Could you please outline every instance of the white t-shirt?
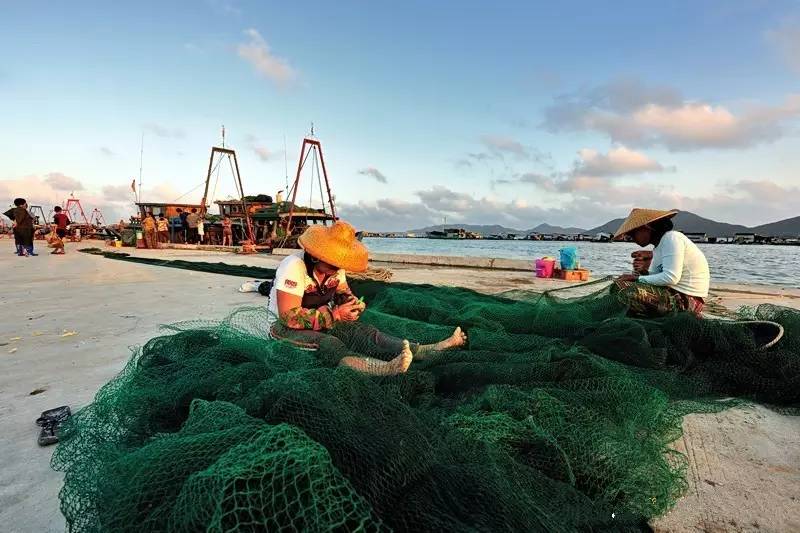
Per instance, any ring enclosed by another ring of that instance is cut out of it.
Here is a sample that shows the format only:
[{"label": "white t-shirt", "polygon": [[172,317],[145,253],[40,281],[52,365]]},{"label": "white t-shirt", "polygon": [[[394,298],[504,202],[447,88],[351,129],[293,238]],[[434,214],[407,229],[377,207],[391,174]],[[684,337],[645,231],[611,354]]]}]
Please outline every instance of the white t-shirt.
[{"label": "white t-shirt", "polygon": [[[317,288],[315,281],[309,276],[303,258],[305,253],[301,250],[284,258],[278,266],[273,284],[270,292],[268,304],[268,316],[267,325],[268,331],[279,318],[277,298],[277,290],[301,297],[307,292],[315,292]],[[346,270],[340,269],[337,273],[329,278],[326,284],[330,286],[337,285],[346,286]]]},{"label": "white t-shirt", "polygon": [[704,298],[708,296],[710,281],[710,273],[707,261],[702,251],[689,239],[683,233],[676,231],[667,231],[653,251],[653,257],[648,275],[638,277],[638,281],[653,285],[670,287],[684,294]]}]

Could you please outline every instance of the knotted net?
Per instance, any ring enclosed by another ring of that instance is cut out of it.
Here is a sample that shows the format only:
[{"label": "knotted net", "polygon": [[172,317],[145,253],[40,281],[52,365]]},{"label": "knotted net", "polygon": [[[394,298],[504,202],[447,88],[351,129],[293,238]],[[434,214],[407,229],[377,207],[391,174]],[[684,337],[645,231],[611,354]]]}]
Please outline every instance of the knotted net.
[{"label": "knotted net", "polygon": [[468,349],[441,353],[414,363],[405,375],[372,378],[333,363],[352,352],[373,356],[369,342],[347,339],[347,354],[304,351],[264,337],[265,309],[241,309],[219,322],[189,322],[165,327],[163,333],[135,351],[127,366],[64,426],[52,465],[66,474],[60,502],[70,531],[249,531],[258,530],[515,531],[636,530],[671,507],[685,489],[686,458],[669,447],[681,432],[681,417],[688,412],[715,411],[743,401],[762,401],[794,409],[800,406],[800,312],[770,305],[744,310],[743,317],[778,321],[787,330],[783,341],[763,352],[750,332],[738,325],[680,314],[649,321],[626,318],[624,306],[604,287],[579,297],[569,291],[542,295],[520,292],[491,297],[463,289],[364,281],[352,283],[355,294],[364,295],[369,308],[361,319],[390,334],[422,342],[441,340],[458,324],[470,333]]}]

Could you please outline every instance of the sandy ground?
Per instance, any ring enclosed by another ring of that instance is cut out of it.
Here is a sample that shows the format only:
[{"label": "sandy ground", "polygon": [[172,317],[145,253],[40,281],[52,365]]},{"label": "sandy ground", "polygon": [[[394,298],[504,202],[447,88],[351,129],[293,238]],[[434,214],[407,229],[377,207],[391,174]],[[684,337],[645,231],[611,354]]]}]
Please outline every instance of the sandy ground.
[{"label": "sandy ground", "polygon": [[[38,429],[33,423],[42,410],[65,404],[75,409],[90,402],[97,390],[121,369],[130,355],[130,348],[156,335],[160,324],[193,319],[218,319],[240,305],[263,305],[263,296],[236,292],[239,278],[119,262],[72,252],[79,246],[70,244],[66,257],[45,255],[24,260],[4,251],[0,258],[4,281],[0,290],[0,302],[6,314],[0,325],[0,523],[5,531],[62,531],[64,526],[57,499],[62,476],[48,467],[53,448],[39,448],[36,443]],[[690,415],[684,420],[684,437],[674,445],[689,457],[689,490],[670,513],[652,524],[659,531],[800,531],[800,418],[781,415],[759,405],[711,415]],[[538,289],[559,286],[557,282],[536,280],[522,273],[469,269],[392,266],[397,281],[458,285],[493,293],[516,288]],[[730,307],[768,302],[800,308],[800,290],[735,285],[716,288],[715,298]],[[266,256],[236,256],[228,254],[171,250],[155,252],[137,251],[142,255],[234,263],[274,267],[279,259]]]}]

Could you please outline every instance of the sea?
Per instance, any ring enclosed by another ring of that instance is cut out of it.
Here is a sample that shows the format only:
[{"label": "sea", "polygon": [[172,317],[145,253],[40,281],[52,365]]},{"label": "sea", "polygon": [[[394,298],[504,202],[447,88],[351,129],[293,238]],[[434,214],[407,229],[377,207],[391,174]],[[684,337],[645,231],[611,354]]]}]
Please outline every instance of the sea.
[{"label": "sea", "polygon": [[[633,243],[612,243],[504,240],[455,240],[412,238],[364,238],[363,242],[371,252],[420,255],[463,256],[533,260],[546,256],[558,257],[559,249],[568,246],[575,246],[578,250],[581,266],[590,269],[594,278],[631,271],[631,252],[642,249]],[[800,287],[800,246],[714,244],[698,244],[708,259],[713,282],[763,284]]]}]

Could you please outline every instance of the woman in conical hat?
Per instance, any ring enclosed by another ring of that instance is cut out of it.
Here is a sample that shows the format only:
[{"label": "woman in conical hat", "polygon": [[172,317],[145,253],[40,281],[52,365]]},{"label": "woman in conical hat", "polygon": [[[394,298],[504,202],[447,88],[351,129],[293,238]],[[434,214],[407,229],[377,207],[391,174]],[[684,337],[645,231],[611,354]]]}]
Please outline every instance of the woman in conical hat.
[{"label": "woman in conical hat", "polygon": [[288,341],[297,346],[317,351],[331,363],[347,366],[366,373],[378,375],[391,375],[406,372],[413,359],[421,359],[434,352],[460,347],[466,343],[466,336],[459,327],[447,338],[435,344],[421,345],[383,333],[373,326],[358,321],[367,305],[352,293],[346,278],[346,272],[364,272],[368,265],[368,252],[364,245],[356,239],[354,228],[346,222],[337,221],[330,227],[315,225],[308,228],[298,239],[302,250],[285,258],[278,267],[269,298],[268,330],[272,338]]},{"label": "woman in conical hat", "polygon": [[665,315],[676,310],[687,311],[700,315],[709,291],[710,275],[707,260],[700,248],[682,233],[673,230],[672,218],[679,212],[648,209],[634,208],[614,235],[615,241],[628,237],[642,247],[653,245],[652,258],[649,265],[637,268],[638,272],[621,276],[615,280],[618,297],[629,306],[629,314],[650,317]]}]

